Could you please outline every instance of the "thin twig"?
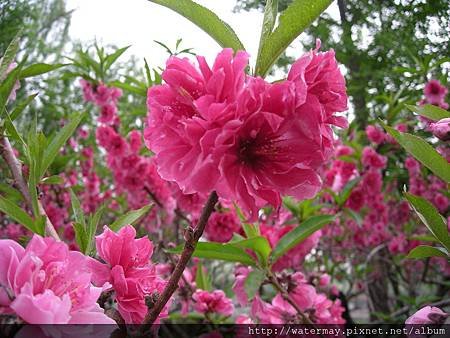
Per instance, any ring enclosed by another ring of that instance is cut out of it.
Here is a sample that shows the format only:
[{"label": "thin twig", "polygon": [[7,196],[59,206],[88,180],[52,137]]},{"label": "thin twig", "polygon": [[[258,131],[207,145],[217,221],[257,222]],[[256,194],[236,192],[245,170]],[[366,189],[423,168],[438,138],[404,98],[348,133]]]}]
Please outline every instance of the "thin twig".
[{"label": "thin twig", "polygon": [[185,234],[185,238],[186,240],[184,248],[180,258],[174,269],[167,285],[155,304],[147,314],[142,324],[152,324],[158,317],[160,313],[178,287],[179,281],[194,251],[198,241],[202,235],[208,220],[219,198],[214,190],[210,195],[203,208],[202,213],[195,229],[188,228]]},{"label": "thin twig", "polygon": [[[16,157],[13,149],[7,137],[5,136],[0,136],[0,151],[2,156],[5,160],[11,172],[17,187],[23,196],[26,203],[30,210],[33,210],[33,206],[31,197],[28,186],[23,176],[22,171],[22,166]],[[55,228],[46,214],[42,204],[38,200],[38,208],[39,214],[45,217],[46,223],[46,231],[48,235],[59,241],[60,239],[55,229]]]},{"label": "thin twig", "polygon": [[[158,198],[148,187],[144,187],[144,190],[148,193],[150,197],[160,208],[164,208],[164,206],[163,204]],[[184,220],[188,222],[189,223],[191,222],[177,207],[174,212],[179,218]]]}]

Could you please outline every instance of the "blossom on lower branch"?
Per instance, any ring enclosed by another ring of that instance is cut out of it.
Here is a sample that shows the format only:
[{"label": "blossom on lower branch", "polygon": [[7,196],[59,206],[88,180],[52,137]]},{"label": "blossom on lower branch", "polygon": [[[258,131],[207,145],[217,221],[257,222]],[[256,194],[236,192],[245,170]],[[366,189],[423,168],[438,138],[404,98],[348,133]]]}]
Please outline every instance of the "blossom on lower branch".
[{"label": "blossom on lower branch", "polygon": [[[91,260],[91,266],[94,273],[93,278],[94,284],[101,285],[106,283],[110,283],[115,293],[115,297],[119,313],[127,324],[138,324],[142,322],[148,310],[146,302],[147,298],[162,292],[166,283],[159,276],[156,265],[151,264],[150,260],[153,250],[153,245],[147,237],[136,239],[136,232],[133,226],[129,225],[122,228],[116,233],[105,226],[102,234],[96,237],[96,246],[98,255],[106,263],[103,264],[95,260]],[[167,304],[165,308],[158,317],[158,323],[160,318],[167,316],[169,304]]]},{"label": "blossom on lower branch", "polygon": [[197,193],[206,194],[215,189],[222,199],[236,202],[250,218],[256,219],[259,209],[267,204],[279,207],[281,203],[281,195],[290,195],[299,199],[312,198],[319,190],[322,184],[317,170],[331,156],[333,147],[333,133],[330,125],[346,127],[346,119],[334,114],[347,109],[347,98],[344,79],[337,65],[333,51],[318,53],[320,43],[316,49],[306,54],[293,65],[287,80],[277,83],[268,83],[263,78],[248,76],[245,72],[249,56],[244,52],[237,52],[234,57],[231,49],[225,49],[218,55],[211,69],[202,57],[198,57],[198,69],[186,59],[170,57],[161,78],[167,83],[149,88],[147,102],[149,113],[144,136],[147,146],[155,155],[159,173],[164,179],[176,182],[185,194]]},{"label": "blossom on lower branch", "polygon": [[79,252],[75,251],[70,251],[65,243],[56,241],[52,238],[44,238],[35,234],[25,249],[17,243],[11,240],[0,240],[0,313],[7,314],[14,313],[27,323],[36,324],[115,324],[113,320],[107,316],[96,302],[102,291],[102,287],[94,287],[91,283],[92,273],[88,265],[88,258]]}]

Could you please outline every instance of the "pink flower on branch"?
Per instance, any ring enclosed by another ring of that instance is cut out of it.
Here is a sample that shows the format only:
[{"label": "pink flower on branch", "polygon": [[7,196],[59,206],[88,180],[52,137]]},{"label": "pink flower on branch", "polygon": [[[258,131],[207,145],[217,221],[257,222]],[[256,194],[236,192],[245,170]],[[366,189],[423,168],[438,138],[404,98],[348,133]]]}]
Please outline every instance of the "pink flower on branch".
[{"label": "pink flower on branch", "polygon": [[[96,246],[98,255],[106,263],[103,264],[95,260],[91,260],[91,265],[94,272],[93,280],[98,285],[102,285],[107,282],[111,284],[114,291],[116,300],[118,304],[118,310],[125,322],[137,324],[142,322],[148,310],[146,303],[146,298],[160,292],[164,289],[165,283],[159,276],[157,272],[156,266],[151,264],[150,260],[153,250],[153,245],[147,237],[136,239],[136,230],[130,225],[121,228],[117,234],[105,226],[103,233],[96,237]],[[166,309],[161,313],[159,319],[167,315],[168,305]]]}]

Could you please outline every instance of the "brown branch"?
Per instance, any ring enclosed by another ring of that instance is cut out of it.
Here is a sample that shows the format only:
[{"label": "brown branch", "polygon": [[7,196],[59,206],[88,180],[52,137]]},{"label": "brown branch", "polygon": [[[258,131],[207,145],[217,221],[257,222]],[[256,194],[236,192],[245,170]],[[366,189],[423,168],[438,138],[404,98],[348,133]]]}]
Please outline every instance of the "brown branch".
[{"label": "brown branch", "polygon": [[[148,193],[150,197],[160,208],[164,208],[164,206],[163,204],[158,198],[148,187],[144,187],[144,190]],[[188,222],[189,223],[191,222],[177,207],[174,212],[179,218],[184,220]]]},{"label": "brown branch", "polygon": [[202,213],[195,229],[189,228],[186,231],[185,236],[186,242],[180,258],[174,269],[167,285],[155,304],[149,311],[144,319],[143,324],[152,324],[158,317],[160,313],[178,287],[179,281],[194,251],[198,241],[202,235],[208,220],[219,198],[214,190],[208,198],[203,208]]},{"label": "brown branch", "polygon": [[[31,197],[28,186],[23,176],[22,171],[22,166],[16,157],[13,149],[7,137],[5,136],[0,136],[0,151],[2,156],[5,160],[11,172],[17,187],[23,196],[26,204],[33,211],[33,206]],[[60,239],[53,225],[46,214],[42,204],[38,200],[38,208],[39,214],[45,217],[46,223],[46,231],[48,235],[59,241]]]}]

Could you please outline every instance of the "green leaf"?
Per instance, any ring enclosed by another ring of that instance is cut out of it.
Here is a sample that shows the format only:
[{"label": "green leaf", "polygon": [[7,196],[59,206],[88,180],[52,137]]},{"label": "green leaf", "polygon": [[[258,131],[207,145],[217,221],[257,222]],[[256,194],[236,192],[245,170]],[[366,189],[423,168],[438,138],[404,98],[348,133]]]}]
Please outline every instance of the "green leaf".
[{"label": "green leaf", "polygon": [[17,104],[13,110],[10,114],[10,117],[13,122],[23,111],[34,99],[38,94],[39,93],[36,93],[29,96],[24,100],[18,104]]},{"label": "green leaf", "polygon": [[[194,257],[218,260],[241,263],[245,265],[251,266],[255,266],[255,260],[243,250],[230,244],[226,244],[211,242],[198,242],[195,250],[193,254]],[[183,246],[181,245],[175,248],[167,250],[168,253],[180,254],[183,250]]]},{"label": "green leaf", "polygon": [[274,263],[282,256],[288,251],[303,241],[312,234],[320,229],[327,224],[334,220],[334,216],[330,215],[321,215],[317,216],[314,216],[308,219],[292,230],[284,235],[279,241],[276,246],[273,250],[271,256],[271,262]]},{"label": "green leaf", "polygon": [[2,183],[0,183],[0,192],[2,192],[6,195],[6,199],[10,201],[22,201],[23,199],[23,197],[21,193],[17,190],[12,187],[8,184]]},{"label": "green leaf", "polygon": [[412,111],[418,114],[434,121],[438,121],[445,118],[450,118],[450,112],[449,112],[438,107],[433,105],[427,104],[422,106],[418,106],[406,105],[407,108]]},{"label": "green leaf", "polygon": [[118,81],[113,81],[109,83],[112,86],[117,87],[126,91],[137,94],[138,95],[146,97],[147,95],[147,88],[143,88],[139,87],[126,83]]},{"label": "green leaf", "polygon": [[420,259],[432,257],[448,257],[448,253],[444,248],[440,248],[423,245],[421,245],[416,247],[410,251],[406,258],[413,259]]},{"label": "green leaf", "polygon": [[231,243],[229,244],[239,248],[246,249],[250,249],[256,253],[261,262],[262,266],[267,266],[268,262],[268,258],[272,250],[270,244],[266,238],[261,236],[256,236],[258,237],[254,237],[240,241]]},{"label": "green leaf", "polygon": [[87,236],[86,231],[83,225],[77,222],[73,222],[72,224],[75,234],[75,238],[76,242],[79,247],[80,251],[84,253],[86,251],[87,245]]},{"label": "green leaf", "polygon": [[86,231],[87,239],[86,249],[84,253],[88,255],[93,251],[94,243],[94,238],[99,224],[102,216],[106,207],[102,206],[96,211],[94,215],[89,217],[88,223]]},{"label": "green leaf", "polygon": [[263,23],[261,33],[259,46],[258,59],[261,52],[262,47],[264,44],[267,38],[272,32],[275,25],[278,12],[278,0],[267,0],[265,7]]},{"label": "green leaf", "polygon": [[447,229],[447,225],[443,218],[432,204],[425,199],[421,197],[413,195],[409,193],[405,193],[405,196],[414,210],[422,221],[427,227],[434,237],[449,251],[450,251],[450,237]]},{"label": "green leaf", "polygon": [[20,31],[10,43],[7,48],[4,54],[0,60],[0,79],[2,76],[6,71],[9,66],[14,60],[18,52],[19,48],[20,39],[20,35]]},{"label": "green leaf", "polygon": [[23,210],[14,203],[4,198],[4,197],[0,196],[0,210],[7,215],[12,219],[18,223],[24,226],[29,230],[35,233],[37,232],[35,226],[33,219]]},{"label": "green leaf", "polygon": [[220,19],[217,15],[208,9],[190,0],[149,0],[152,2],[167,7],[181,15],[195,24],[209,35],[223,48],[229,47],[236,51],[245,49],[243,45],[231,27]]},{"label": "green leaf", "polygon": [[27,67],[20,72],[20,77],[18,78],[23,79],[40,75],[44,74],[63,67],[68,65],[66,64],[59,64],[61,63],[55,64],[37,63]]},{"label": "green leaf", "polygon": [[83,118],[86,114],[82,113],[80,114],[74,114],[73,118],[55,135],[46,149],[45,149],[39,171],[39,178],[41,178],[45,173],[58,154],[61,148],[73,134]]},{"label": "green leaf", "polygon": [[130,46],[128,46],[121,48],[117,49],[114,53],[110,54],[105,58],[104,63],[104,71],[107,71],[114,63]]},{"label": "green leaf", "polygon": [[268,36],[263,45],[256,64],[255,73],[263,77],[266,75],[270,68],[284,51],[292,42],[296,38],[327,8],[332,1],[330,0],[294,0],[288,8],[280,14],[279,24],[275,30]]},{"label": "green leaf", "polygon": [[360,181],[360,179],[359,177],[349,181],[344,187],[339,195],[336,195],[337,200],[339,206],[343,206],[346,202],[350,196],[353,189]]},{"label": "green leaf", "polygon": [[386,125],[383,126],[389,134],[394,137],[401,146],[410,154],[433,172],[437,176],[447,183],[450,183],[450,164],[428,143],[419,137],[406,133],[402,133]]},{"label": "green leaf", "polygon": [[20,73],[21,65],[20,65],[14,69],[8,74],[6,78],[0,85],[0,117],[2,117],[3,113],[8,102],[9,97],[13,90],[16,83],[17,82],[19,73]]},{"label": "green leaf", "polygon": [[113,231],[117,231],[121,228],[126,225],[135,223],[137,221],[142,217],[151,209],[153,205],[148,205],[139,209],[130,211],[123,215],[122,215],[116,219],[116,221],[111,224],[110,227]]},{"label": "green leaf", "polygon": [[245,280],[244,285],[244,289],[247,295],[248,300],[251,301],[257,293],[261,285],[264,281],[266,276],[265,275],[264,271],[257,269],[250,272]]},{"label": "green leaf", "polygon": [[56,175],[48,177],[42,179],[40,183],[52,185],[56,185],[64,183],[63,177]]},{"label": "green leaf", "polygon": [[83,229],[86,229],[86,223],[84,213],[81,207],[80,201],[79,200],[75,194],[72,189],[69,188],[71,199],[71,204],[74,217],[77,223],[81,224],[83,227]]},{"label": "green leaf", "polygon": [[199,262],[197,266],[197,271],[195,280],[197,288],[208,291],[212,290],[212,287],[210,278],[205,272],[202,264]]}]

